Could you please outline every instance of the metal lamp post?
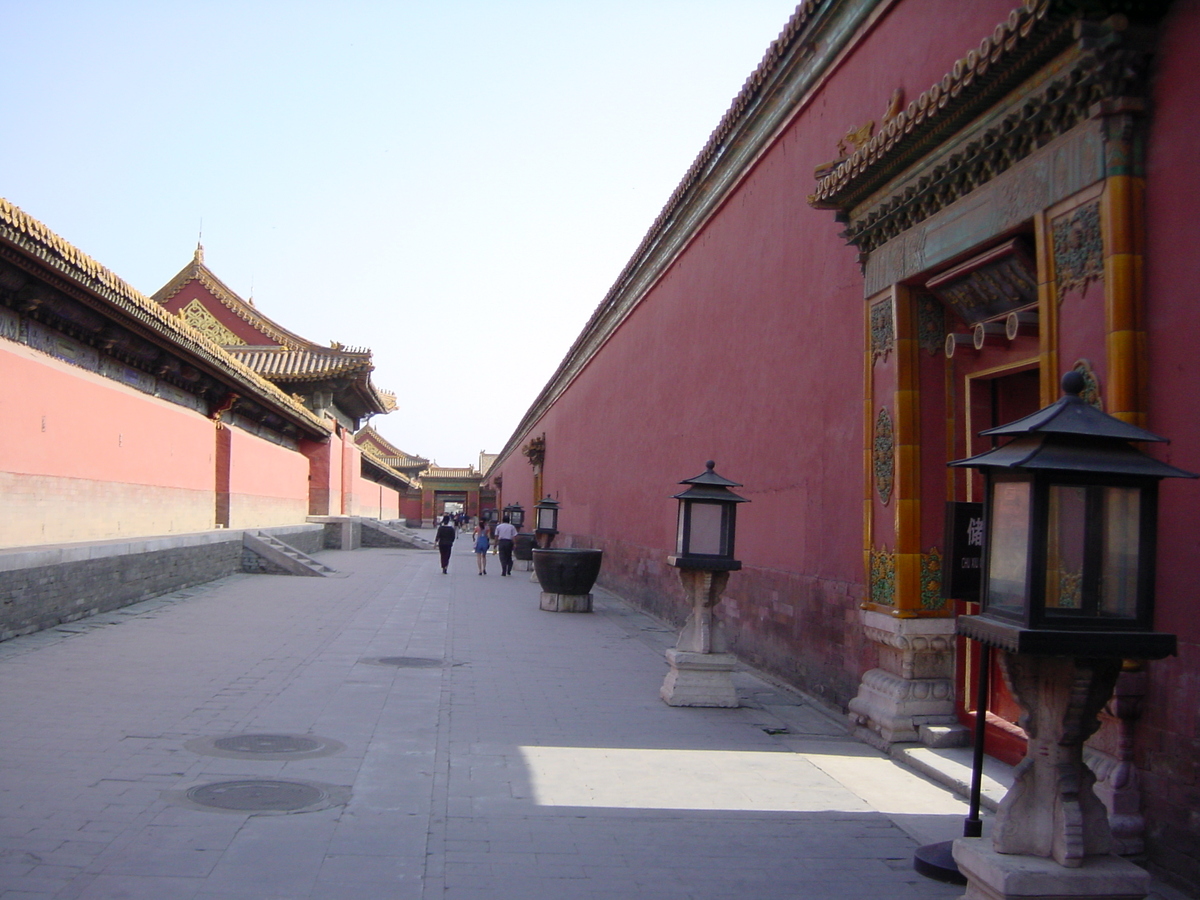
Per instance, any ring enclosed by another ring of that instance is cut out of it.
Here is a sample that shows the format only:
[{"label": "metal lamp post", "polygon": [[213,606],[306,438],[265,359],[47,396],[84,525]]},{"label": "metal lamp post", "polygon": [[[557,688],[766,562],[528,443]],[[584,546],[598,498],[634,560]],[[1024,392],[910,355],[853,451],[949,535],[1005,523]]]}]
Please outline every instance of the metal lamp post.
[{"label": "metal lamp post", "polygon": [[1130,446],[1134,442],[1159,442],[1166,439],[1108,415],[1082,401],[1083,377],[1072,371],[1063,378],[1064,396],[1050,407],[981,434],[1013,438],[998,448],[950,464],[981,469],[985,477],[985,535],[980,614],[957,618],[958,633],[1004,652],[1002,664],[1016,699],[1026,713],[1022,721],[1030,738],[1027,754],[995,819],[991,849],[977,836],[954,841],[953,858],[969,883],[967,897],[1010,897],[1038,882],[1038,896],[1067,895],[1074,897],[1142,897],[1149,881],[1145,871],[1112,855],[1107,813],[1092,789],[1095,777],[1083,762],[1082,744],[1098,727],[1097,714],[1111,696],[1123,659],[1157,659],[1175,653],[1176,636],[1152,631],[1158,483],[1165,477],[1198,477],[1159,461]]},{"label": "metal lamp post", "polygon": [[728,651],[723,627],[714,614],[731,572],[741,569],[741,562],[734,558],[737,505],[748,501],[729,489],[741,485],[716,474],[713,461],[707,461],[705,473],[679,483],[689,487],[673,497],[679,501],[675,554],[668,556],[668,563],[677,568],[681,583],[691,602],[692,609],[675,647],[665,653],[670,669],[659,693],[663,700],[672,706],[737,707],[738,702],[731,675],[735,659]]}]

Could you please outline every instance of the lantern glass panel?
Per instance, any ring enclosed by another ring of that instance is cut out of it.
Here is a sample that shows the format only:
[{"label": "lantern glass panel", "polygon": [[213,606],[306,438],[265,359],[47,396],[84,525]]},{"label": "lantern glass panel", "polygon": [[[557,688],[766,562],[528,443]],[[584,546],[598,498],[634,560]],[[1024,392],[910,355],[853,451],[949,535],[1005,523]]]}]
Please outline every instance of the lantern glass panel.
[{"label": "lantern glass panel", "polygon": [[554,530],[556,526],[556,510],[552,508],[540,507],[537,510],[537,528],[544,530]]},{"label": "lantern glass panel", "polygon": [[992,485],[992,513],[988,554],[988,584],[984,607],[989,611],[1018,617],[1022,615],[1027,595],[1027,584],[1030,520],[1031,484],[1027,481],[995,481]]},{"label": "lantern glass panel", "polygon": [[1102,488],[1103,544],[1101,549],[1099,615],[1134,619],[1137,614],[1141,510],[1141,492],[1138,488],[1107,486]]},{"label": "lantern glass panel", "polygon": [[693,555],[703,555],[722,556],[728,554],[724,539],[723,516],[725,504],[717,503],[691,502],[690,509],[689,553]]},{"label": "lantern glass panel", "polygon": [[1048,612],[1081,610],[1083,606],[1083,588],[1086,535],[1087,488],[1083,486],[1053,484],[1049,486],[1047,501],[1047,527],[1045,605]]}]

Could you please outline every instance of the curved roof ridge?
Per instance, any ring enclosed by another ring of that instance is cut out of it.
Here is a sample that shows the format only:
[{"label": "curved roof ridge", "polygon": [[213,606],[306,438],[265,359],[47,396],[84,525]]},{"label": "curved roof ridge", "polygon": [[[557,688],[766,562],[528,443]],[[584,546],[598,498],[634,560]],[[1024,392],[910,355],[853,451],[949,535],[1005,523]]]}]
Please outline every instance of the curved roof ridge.
[{"label": "curved roof ridge", "polygon": [[185,350],[210,362],[251,385],[325,433],[331,430],[323,420],[230,354],[221,346],[180,317],[168,313],[161,305],[137,290],[118,276],[7,199],[0,196],[0,234],[5,225],[11,230],[14,243],[22,244],[34,256],[111,302],[148,326],[176,342]]}]

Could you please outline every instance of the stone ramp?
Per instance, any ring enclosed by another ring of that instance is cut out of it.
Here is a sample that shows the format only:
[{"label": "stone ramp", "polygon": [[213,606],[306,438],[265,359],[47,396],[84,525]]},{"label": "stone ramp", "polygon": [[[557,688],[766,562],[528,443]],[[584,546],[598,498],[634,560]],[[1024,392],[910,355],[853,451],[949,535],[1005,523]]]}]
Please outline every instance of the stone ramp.
[{"label": "stone ramp", "polygon": [[425,538],[396,522],[387,522],[363,517],[361,521],[362,529],[362,546],[375,548],[386,547],[398,547],[406,549],[427,550],[433,549],[434,545]]},{"label": "stone ramp", "polygon": [[338,571],[299,551],[282,541],[262,531],[246,531],[243,535],[243,550],[257,559],[257,565],[244,563],[243,568],[270,574],[283,574],[312,577],[329,577],[339,575]]}]

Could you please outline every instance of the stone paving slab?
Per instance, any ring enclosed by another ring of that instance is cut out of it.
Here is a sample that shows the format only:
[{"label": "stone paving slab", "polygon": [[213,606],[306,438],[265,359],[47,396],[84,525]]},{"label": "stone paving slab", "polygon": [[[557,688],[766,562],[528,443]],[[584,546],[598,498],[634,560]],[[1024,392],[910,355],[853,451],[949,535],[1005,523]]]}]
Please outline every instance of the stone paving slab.
[{"label": "stone paving slab", "polygon": [[[470,900],[598,898],[952,898],[961,890],[926,880],[910,869],[916,845],[959,835],[965,806],[947,792],[847,736],[841,724],[797,695],[741,671],[735,677],[747,707],[731,710],[671,708],[658,698],[671,631],[600,590],[593,615],[544,613],[528,577],[477,576],[464,541],[444,577],[432,552],[385,549],[319,554],[349,577],[339,580],[241,574],[0,646],[0,900]],[[275,780],[322,786],[323,799],[302,813],[215,810],[189,801],[187,790],[218,781]],[[249,733],[337,741],[335,752],[290,758],[205,754],[213,739]]]}]

